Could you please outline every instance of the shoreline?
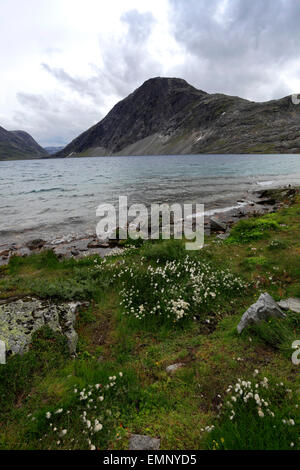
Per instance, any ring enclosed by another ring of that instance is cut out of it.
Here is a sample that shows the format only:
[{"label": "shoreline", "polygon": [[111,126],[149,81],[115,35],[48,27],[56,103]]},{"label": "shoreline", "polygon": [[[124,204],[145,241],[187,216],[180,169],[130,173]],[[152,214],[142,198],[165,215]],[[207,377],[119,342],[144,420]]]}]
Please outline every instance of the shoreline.
[{"label": "shoreline", "polygon": [[[97,257],[58,260],[50,251],[25,258],[14,258],[9,267],[0,268],[0,340],[5,354],[0,383],[0,399],[3,418],[2,447],[13,449],[84,449],[88,448],[82,416],[83,409],[91,421],[100,415],[105,435],[99,433],[98,449],[128,449],[132,436],[150,436],[161,441],[161,449],[211,449],[222,448],[226,438],[226,449],[244,448],[289,449],[293,442],[298,449],[299,397],[299,364],[295,360],[294,342],[299,340],[299,330],[300,187],[255,194],[261,211],[273,212],[276,198],[279,211],[268,216],[249,218],[231,230],[232,244],[217,239],[218,235],[207,238],[203,250],[190,254],[184,250],[184,243],[171,240],[160,243],[148,243],[103,262]],[[271,405],[263,418],[258,413],[256,398],[248,401],[235,392],[236,385],[250,384],[244,393],[256,393]],[[261,316],[262,322],[250,324],[239,334],[241,322],[251,319],[249,313]],[[273,318],[274,307],[286,311],[280,318]],[[262,310],[262,298],[268,299],[271,311]],[[96,415],[95,408],[82,400],[82,396],[99,407]],[[57,440],[62,429],[67,430],[64,439]],[[107,408],[115,410],[104,422]],[[115,384],[115,377],[126,380]],[[229,399],[234,408],[225,406]],[[249,446],[249,434],[254,437]]]},{"label": "shoreline", "polygon": [[[248,195],[247,199],[241,199],[237,200],[235,205],[228,207],[211,209],[205,212],[204,222],[205,230],[205,235],[210,235],[217,232],[217,238],[224,239],[229,235],[232,226],[242,219],[257,215],[263,215],[269,213],[275,212],[287,203],[289,199],[295,195],[296,191],[295,187],[289,186],[273,187],[269,189],[263,189],[254,191]],[[0,246],[0,266],[7,265],[11,256],[19,256],[24,257],[44,251],[51,250],[60,258],[81,258],[97,254],[103,258],[112,252],[117,248],[121,248],[117,240],[112,241],[106,240],[98,240],[97,234],[90,234],[75,235],[69,234],[60,238],[48,241],[40,239],[34,239],[23,244],[11,243],[7,243]]]},{"label": "shoreline", "polygon": [[90,158],[102,158],[131,157],[159,157],[167,155],[170,156],[175,156],[179,155],[184,157],[191,155],[199,156],[206,155],[239,155],[244,156],[255,155],[259,156],[261,155],[274,156],[278,155],[282,156],[299,155],[300,157],[300,152],[277,152],[265,151],[257,152],[231,153],[229,152],[226,153],[222,152],[212,152],[208,153],[204,152],[200,153],[184,153],[180,154],[176,153],[172,154],[161,153],[157,154],[133,155],[121,155],[117,154],[97,155],[93,155],[75,154],[71,156],[63,156],[49,155],[38,157],[17,158],[13,157],[5,158],[0,156],[0,162],[25,161],[33,161],[56,160],[60,159],[63,160],[67,159]]}]

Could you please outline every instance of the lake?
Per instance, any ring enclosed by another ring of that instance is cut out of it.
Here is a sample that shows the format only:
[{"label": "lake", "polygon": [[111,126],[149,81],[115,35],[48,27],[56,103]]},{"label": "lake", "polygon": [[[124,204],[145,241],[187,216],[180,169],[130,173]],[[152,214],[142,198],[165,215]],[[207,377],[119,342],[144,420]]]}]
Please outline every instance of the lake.
[{"label": "lake", "polygon": [[113,157],[34,160],[0,162],[0,244],[11,242],[21,243],[27,240],[40,237],[49,240],[71,233],[75,234],[94,233],[97,222],[96,209],[99,204],[108,202],[116,204],[120,195],[127,196],[129,203],[143,203],[148,205],[154,202],[196,202],[205,204],[205,210],[229,207],[235,204],[238,199],[250,197],[252,191],[273,186],[292,184],[300,184],[300,155],[173,155],[171,156]]}]

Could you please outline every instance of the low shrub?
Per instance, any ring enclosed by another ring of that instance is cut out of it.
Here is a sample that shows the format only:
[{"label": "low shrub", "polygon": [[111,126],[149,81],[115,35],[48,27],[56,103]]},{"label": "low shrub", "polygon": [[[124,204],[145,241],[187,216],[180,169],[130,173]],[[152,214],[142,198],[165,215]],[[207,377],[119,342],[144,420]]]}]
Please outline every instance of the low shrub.
[{"label": "low shrub", "polygon": [[160,263],[164,263],[168,261],[178,260],[184,258],[186,254],[185,246],[181,240],[174,240],[170,239],[172,240],[167,240],[156,243],[146,243],[144,247],[143,247],[140,254],[150,261],[155,261],[159,260]]},{"label": "low shrub", "polygon": [[280,250],[285,249],[289,247],[289,244],[285,241],[277,239],[273,239],[269,244],[267,248],[272,251]]},{"label": "low shrub", "polygon": [[31,424],[31,433],[37,436],[42,435],[44,436],[40,439],[43,449],[70,449],[93,450],[107,448],[109,442],[119,438],[116,434],[115,427],[121,413],[118,404],[118,395],[126,393],[126,388],[122,383],[122,371],[119,374],[109,377],[106,384],[103,383],[91,384],[81,389],[76,386],[70,393],[74,396],[69,398],[68,408],[58,406],[50,408],[48,411],[38,412],[29,418],[35,421],[34,425]]},{"label": "low shrub", "polygon": [[118,275],[124,284],[121,293],[121,305],[125,314],[138,320],[165,322],[173,323],[195,316],[200,316],[206,313],[226,308],[226,302],[242,294],[249,285],[240,278],[224,269],[214,268],[211,264],[186,256],[183,260],[167,261],[162,267],[157,260],[156,266],[151,265],[144,269],[135,265],[122,267]]},{"label": "low shrub", "polygon": [[297,338],[295,331],[299,330],[300,326],[300,320],[299,315],[291,312],[287,314],[287,318],[271,318],[267,321],[264,321],[254,325],[247,329],[247,333],[262,340],[266,344],[278,350],[281,350],[286,356],[290,358],[292,353],[292,344]]},{"label": "low shrub", "polygon": [[[300,449],[298,430],[300,425],[299,398],[293,394],[292,390],[286,388],[283,383],[275,383],[265,377],[260,380],[239,380],[227,389],[226,399],[218,406],[222,410],[219,422],[205,430],[209,432],[207,439],[207,448],[215,450],[283,450]],[[256,369],[254,376],[259,373]]]},{"label": "low shrub", "polygon": [[28,267],[39,270],[42,269],[57,269],[60,263],[59,259],[55,253],[51,250],[43,251],[39,254],[34,254],[28,257],[12,256],[9,261],[8,268],[10,274],[15,274],[19,272],[21,268]]},{"label": "low shrub", "polygon": [[35,278],[31,280],[24,280],[23,283],[27,290],[41,298],[50,298],[63,301],[72,300],[81,300],[100,299],[103,291],[110,283],[110,273],[103,269],[102,268],[102,261],[97,265],[95,261],[91,264],[79,266],[75,265],[72,270],[72,275],[67,277],[58,272],[58,276],[54,279],[49,279],[41,277],[37,279]]},{"label": "low shrub", "polygon": [[242,220],[232,228],[230,236],[226,241],[226,243],[247,243],[265,238],[269,236],[268,232],[280,229],[280,224],[275,220],[271,217],[266,216],[263,218],[254,218]]},{"label": "low shrub", "polygon": [[72,384],[60,402],[42,406],[37,411],[30,414],[26,432],[27,436],[36,442],[36,448],[54,450],[58,449],[73,450],[101,450],[109,448],[128,433],[122,423],[128,419],[135,411],[136,404],[140,399],[140,392],[141,388],[134,371],[118,372],[111,373],[112,364],[101,365],[96,360],[88,359],[78,359],[75,364],[74,371],[75,376],[71,378]]}]

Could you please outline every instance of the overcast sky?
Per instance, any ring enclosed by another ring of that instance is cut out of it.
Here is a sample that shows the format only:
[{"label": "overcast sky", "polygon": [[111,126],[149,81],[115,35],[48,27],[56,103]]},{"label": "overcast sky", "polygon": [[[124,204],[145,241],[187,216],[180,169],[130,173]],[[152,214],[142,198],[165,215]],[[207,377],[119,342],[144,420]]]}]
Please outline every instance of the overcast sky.
[{"label": "overcast sky", "polygon": [[259,101],[282,97],[300,91],[300,0],[0,0],[0,125],[10,130],[19,129],[26,130],[42,145],[65,145],[82,132],[103,118],[115,103],[126,96],[148,79],[155,76],[167,76],[183,78],[196,87],[211,93],[220,92]]}]

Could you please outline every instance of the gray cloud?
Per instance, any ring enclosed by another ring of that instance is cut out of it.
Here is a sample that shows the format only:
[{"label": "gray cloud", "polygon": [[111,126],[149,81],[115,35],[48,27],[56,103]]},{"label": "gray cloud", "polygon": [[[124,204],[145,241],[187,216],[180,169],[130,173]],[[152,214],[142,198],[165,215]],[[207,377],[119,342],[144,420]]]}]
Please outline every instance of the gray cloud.
[{"label": "gray cloud", "polygon": [[44,145],[53,146],[59,146],[64,145],[78,135],[90,125],[98,121],[99,115],[94,106],[85,106],[81,103],[77,104],[76,100],[71,102],[60,95],[54,93],[45,97],[38,95],[22,93],[18,93],[17,97],[19,102],[22,106],[21,110],[16,112],[14,116],[15,127],[22,129],[26,127],[26,131],[30,133],[36,140]]},{"label": "gray cloud", "polygon": [[53,68],[45,63],[41,64],[43,68],[60,82],[81,95],[86,95],[91,97],[99,104],[103,103],[103,99],[108,93],[122,98],[129,93],[144,80],[149,79],[149,73],[161,70],[161,64],[157,61],[153,60],[147,51],[147,46],[155,20],[151,13],[141,13],[136,10],[131,10],[121,16],[121,20],[128,28],[127,33],[120,38],[112,34],[111,37],[99,38],[100,47],[102,52],[102,60],[103,64],[101,68],[96,64],[91,64],[94,75],[88,78],[79,77],[72,76],[61,68]]},{"label": "gray cloud", "polygon": [[159,60],[154,59],[149,51],[149,42],[155,21],[152,13],[141,13],[136,10],[131,10],[122,15],[121,20],[128,28],[127,33],[120,38],[115,38],[113,34],[109,39],[99,39],[102,52],[102,57],[103,65],[98,72],[99,79],[103,85],[105,90],[120,97],[124,97],[131,92],[144,81],[154,74],[159,74],[162,69],[162,65]]},{"label": "gray cloud", "polygon": [[151,33],[153,25],[155,24],[155,20],[152,13],[148,12],[144,13],[140,13],[136,10],[130,10],[125,13],[121,16],[121,20],[129,26],[128,34],[128,38],[133,42],[145,42],[149,37]]},{"label": "gray cloud", "polygon": [[62,68],[58,68],[52,67],[45,63],[40,64],[43,68],[45,70],[60,82],[78,93],[82,96],[87,96],[91,97],[97,101],[99,94],[101,95],[100,89],[99,76],[93,76],[86,79],[79,77],[74,77],[68,73]]},{"label": "gray cloud", "polygon": [[184,67],[177,69],[178,73],[182,70],[186,78],[198,86],[209,91],[220,91],[231,94],[262,100],[287,94],[292,92],[280,76],[280,72],[284,69],[288,72],[290,62],[298,58],[300,42],[300,2],[296,0],[254,0],[250,1],[240,0],[212,0],[208,2],[204,0],[171,0],[173,32],[176,39],[185,49],[187,55]]},{"label": "gray cloud", "polygon": [[[6,117],[3,109],[0,125],[9,124],[10,129],[18,127],[28,131],[43,145],[61,145],[66,144],[89,127],[104,117],[114,103],[126,96],[150,77],[161,75],[181,77],[200,89],[210,92],[221,92],[261,101],[283,96],[300,90],[291,90],[291,84],[299,78],[300,62],[298,56],[300,48],[300,0],[168,0],[168,26],[156,8],[155,18],[149,3],[149,12],[143,12],[133,9],[121,14],[121,25],[113,24],[110,32],[93,32],[93,51],[88,60],[94,62],[87,65],[83,75],[71,73],[67,67],[55,65],[55,59],[69,58],[64,49],[65,44],[72,45],[77,39],[77,25],[72,30],[69,42],[69,30],[62,25],[57,34],[56,26],[59,21],[58,9],[64,2],[55,0],[51,13],[52,19],[47,30],[48,10],[41,9],[41,3],[31,0],[31,9],[38,4],[40,9],[35,26],[48,33],[31,32],[29,18],[26,34],[16,49],[21,64],[27,48],[31,57],[30,68],[35,66],[36,57],[41,57],[41,69],[48,74],[49,87],[39,88],[39,78],[36,79],[36,86],[24,90],[18,81],[17,90],[18,110]],[[168,55],[173,47],[178,57],[178,65],[170,65],[176,62],[168,61]],[[18,0],[6,0],[7,16],[12,1],[17,4]],[[84,64],[83,56],[85,52],[84,48],[79,52],[80,64]],[[164,30],[165,35],[157,36],[157,25]],[[18,76],[18,69],[11,69],[17,72],[10,75],[6,82],[10,84],[10,77]],[[40,35],[43,39],[41,47],[45,54],[38,50]],[[2,60],[7,51],[2,40]],[[16,54],[7,53],[9,64]],[[166,42],[158,43],[158,37],[166,37]],[[98,37],[99,57],[95,44]],[[25,23],[19,22],[18,29]]]},{"label": "gray cloud", "polygon": [[96,122],[105,116],[101,111],[101,107],[104,107],[108,95],[116,96],[116,101],[123,98],[131,92],[154,73],[158,73],[161,69],[161,64],[151,58],[147,51],[148,41],[150,37],[155,20],[151,13],[140,13],[136,10],[131,10],[122,15],[121,20],[127,27],[127,32],[120,39],[112,36],[108,39],[99,38],[102,55],[103,66],[99,67],[95,64],[90,64],[94,74],[88,78],[73,76],[62,68],[55,68],[46,63],[41,64],[44,70],[71,91],[76,93],[81,97],[87,97],[92,99],[91,105],[81,105],[76,101],[72,104],[60,98],[58,102],[54,97],[49,102],[43,96],[22,93],[18,94],[19,103],[23,105],[24,111],[17,113],[15,117],[20,123],[23,119],[29,120],[30,113],[31,126],[38,129],[35,134],[41,142],[47,141],[47,145],[58,145],[67,143]]}]

